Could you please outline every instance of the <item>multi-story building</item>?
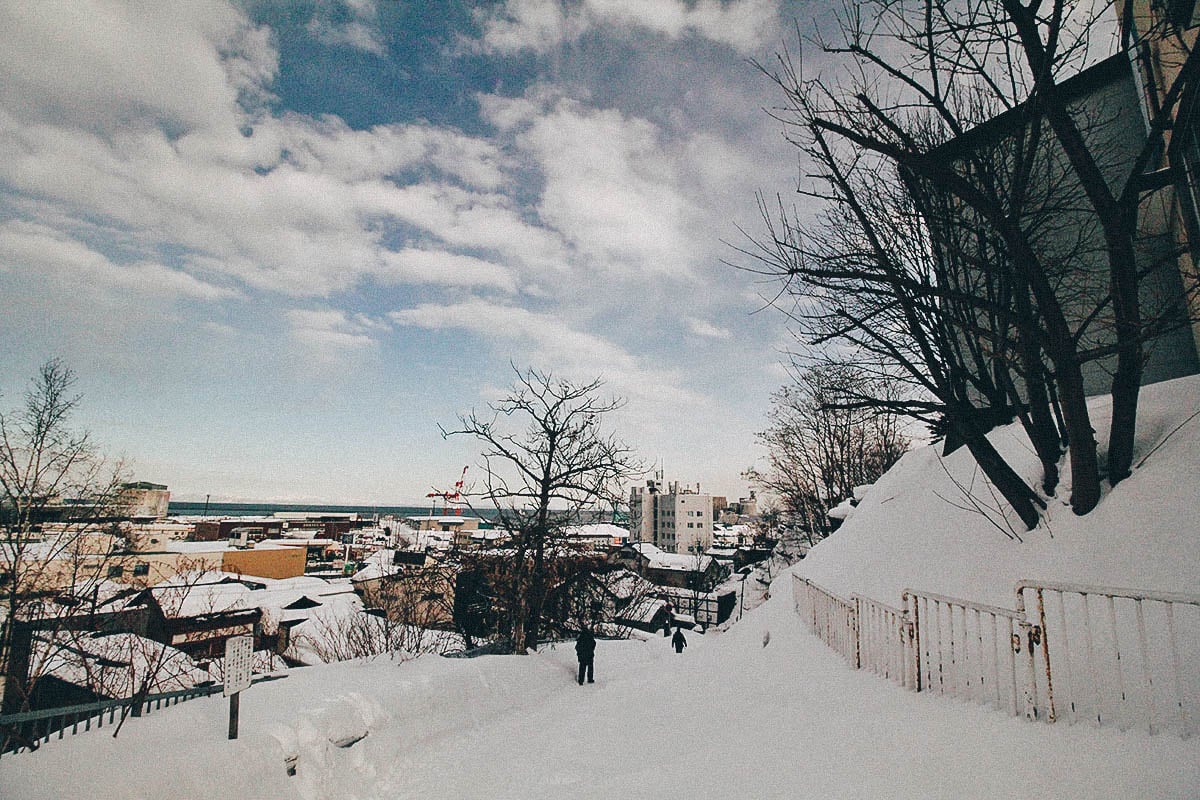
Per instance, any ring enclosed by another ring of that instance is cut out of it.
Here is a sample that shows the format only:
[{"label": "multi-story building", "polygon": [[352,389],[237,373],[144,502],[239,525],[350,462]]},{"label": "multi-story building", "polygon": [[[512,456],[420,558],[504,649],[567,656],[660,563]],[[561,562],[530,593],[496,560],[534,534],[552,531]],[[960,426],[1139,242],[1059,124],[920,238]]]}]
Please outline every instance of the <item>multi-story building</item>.
[{"label": "multi-story building", "polygon": [[664,491],[658,481],[648,480],[645,486],[632,487],[630,494],[630,542],[649,542],[666,553],[704,553],[712,544],[713,523],[712,495],[701,493],[698,483],[694,488],[672,481]]}]

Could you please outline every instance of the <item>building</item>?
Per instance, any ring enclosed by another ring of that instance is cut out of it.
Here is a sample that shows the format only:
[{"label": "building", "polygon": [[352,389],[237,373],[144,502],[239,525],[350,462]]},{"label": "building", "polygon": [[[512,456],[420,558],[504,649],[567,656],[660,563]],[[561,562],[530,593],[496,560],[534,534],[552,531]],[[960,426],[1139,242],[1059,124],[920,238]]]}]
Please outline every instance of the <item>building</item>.
[{"label": "building", "polygon": [[717,560],[703,553],[681,554],[666,552],[649,543],[634,543],[623,549],[619,561],[631,565],[641,575],[659,587],[670,587],[706,592],[711,590],[726,573]]},{"label": "building", "polygon": [[701,493],[699,483],[693,488],[672,481],[664,492],[658,481],[648,480],[645,486],[632,487],[630,494],[630,542],[647,542],[667,553],[702,553],[712,546],[713,522],[713,504],[712,495]]},{"label": "building", "polygon": [[[1173,239],[1178,246],[1178,268],[1185,286],[1195,286],[1200,276],[1200,207],[1200,104],[1193,78],[1190,86],[1182,93],[1171,124],[1164,132],[1166,146],[1159,155],[1160,163],[1148,165],[1147,170],[1164,169],[1172,178],[1171,184],[1160,189],[1156,234]],[[1162,3],[1155,0],[1131,0],[1114,6],[1120,20],[1123,42],[1138,54],[1135,61],[1136,81],[1146,108],[1162,108],[1172,85],[1180,78],[1190,52],[1196,47],[1200,21],[1200,11],[1195,0]],[[1195,349],[1200,353],[1200,292],[1189,291],[1186,299]],[[1180,30],[1180,36],[1150,36],[1138,47],[1138,39],[1145,31],[1160,30],[1167,21]]]},{"label": "building", "polygon": [[269,539],[278,539],[282,537],[284,528],[284,521],[275,517],[226,517],[214,519],[207,519],[196,522],[194,528],[194,540],[220,542],[237,539],[244,545],[253,542]]},{"label": "building", "polygon": [[146,482],[134,482],[121,484],[116,501],[119,515],[136,520],[164,519],[168,514],[170,494],[167,486]]},{"label": "building", "polygon": [[[1061,82],[1056,88],[1076,118],[1083,141],[1113,193],[1120,195],[1125,186],[1139,181],[1136,257],[1140,271],[1138,291],[1143,322],[1156,321],[1147,331],[1141,380],[1144,385],[1200,372],[1194,325],[1189,324],[1189,302],[1195,303],[1196,278],[1187,249],[1189,227],[1199,227],[1187,212],[1191,186],[1187,159],[1196,147],[1179,147],[1178,164],[1147,165],[1143,175],[1130,174],[1147,140],[1148,105],[1138,59],[1124,50]],[[1033,168],[1045,188],[1023,213],[1037,223],[1029,243],[1045,263],[1048,276],[1063,304],[1063,313],[1081,352],[1098,354],[1081,365],[1085,395],[1108,394],[1116,367],[1116,338],[1108,254],[1102,232],[1084,188],[1056,137],[1044,130]],[[1020,105],[977,126],[931,152],[930,157],[955,162],[964,170],[982,169],[976,163],[1007,168],[1017,144],[1030,139],[1030,129],[1049,124]],[[977,213],[959,204],[959,213],[937,224],[944,241],[973,238]],[[1180,125],[1173,142],[1193,141],[1190,125]]]}]

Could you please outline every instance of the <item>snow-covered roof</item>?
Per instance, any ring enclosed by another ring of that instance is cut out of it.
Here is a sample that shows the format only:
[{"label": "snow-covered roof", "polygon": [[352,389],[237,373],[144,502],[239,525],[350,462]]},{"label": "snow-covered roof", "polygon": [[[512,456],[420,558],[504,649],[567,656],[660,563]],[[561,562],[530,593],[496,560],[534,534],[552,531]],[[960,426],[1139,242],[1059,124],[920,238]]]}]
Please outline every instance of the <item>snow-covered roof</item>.
[{"label": "snow-covered roof", "polygon": [[632,545],[647,561],[647,568],[687,572],[695,571],[702,572],[707,570],[712,562],[712,558],[706,555],[668,553],[650,543],[644,542],[639,542]]},{"label": "snow-covered roof", "polygon": [[181,651],[156,641],[130,633],[106,635],[65,631],[50,636],[38,635],[33,640],[32,664],[36,672],[52,675],[67,682],[87,688],[104,697],[127,697],[148,687],[150,692],[166,692],[192,688],[199,682],[207,679],[207,673],[197,669],[191,658]]},{"label": "snow-covered roof", "polygon": [[568,527],[565,531],[566,537],[571,538],[604,540],[608,541],[627,540],[629,536],[628,529],[609,523],[594,523]]},{"label": "snow-covered roof", "polygon": [[620,619],[638,623],[649,623],[661,612],[665,612],[668,605],[667,601],[657,598],[647,597],[633,603],[619,614]]},{"label": "snow-covered roof", "polygon": [[600,578],[607,589],[616,597],[620,599],[627,599],[643,594],[656,588],[655,584],[648,581],[641,576],[627,569],[619,569]]}]

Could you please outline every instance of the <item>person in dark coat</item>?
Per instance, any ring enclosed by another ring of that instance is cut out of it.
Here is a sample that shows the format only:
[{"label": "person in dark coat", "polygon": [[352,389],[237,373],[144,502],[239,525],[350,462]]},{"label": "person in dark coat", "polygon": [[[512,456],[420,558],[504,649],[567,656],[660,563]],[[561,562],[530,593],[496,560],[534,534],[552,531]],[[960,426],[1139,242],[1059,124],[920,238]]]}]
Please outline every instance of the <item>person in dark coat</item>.
[{"label": "person in dark coat", "polygon": [[588,683],[594,683],[593,666],[596,641],[590,629],[585,627],[581,630],[575,645],[578,661],[578,682],[581,686],[586,678]]},{"label": "person in dark coat", "polygon": [[682,653],[683,649],[687,646],[686,640],[681,629],[677,627],[671,641],[677,653]]}]

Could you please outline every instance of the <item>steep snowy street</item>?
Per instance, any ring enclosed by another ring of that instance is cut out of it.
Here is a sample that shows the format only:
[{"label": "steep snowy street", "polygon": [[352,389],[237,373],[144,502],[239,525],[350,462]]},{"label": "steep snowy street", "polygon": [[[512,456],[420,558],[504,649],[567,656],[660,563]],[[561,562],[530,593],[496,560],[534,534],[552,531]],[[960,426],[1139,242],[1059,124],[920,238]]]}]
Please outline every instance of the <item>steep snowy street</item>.
[{"label": "steep snowy street", "polygon": [[[683,655],[675,655],[665,639],[601,642],[597,654],[597,684],[580,687],[573,682],[573,650],[563,645],[530,658],[426,659],[399,665],[381,661],[297,670],[284,680],[256,686],[243,698],[241,739],[225,740],[225,702],[219,697],[191,702],[128,724],[117,741],[102,730],[51,743],[38,752],[0,760],[0,795],[5,798],[132,797],[470,798],[686,797],[833,798],[1186,798],[1200,788],[1200,741],[1074,726],[1034,724],[944,698],[912,694],[848,667],[802,628],[791,607],[788,575],[782,577],[771,600],[725,634],[692,635]],[[295,777],[286,775],[285,756],[297,755]],[[349,748],[334,745],[363,735]]]}]

